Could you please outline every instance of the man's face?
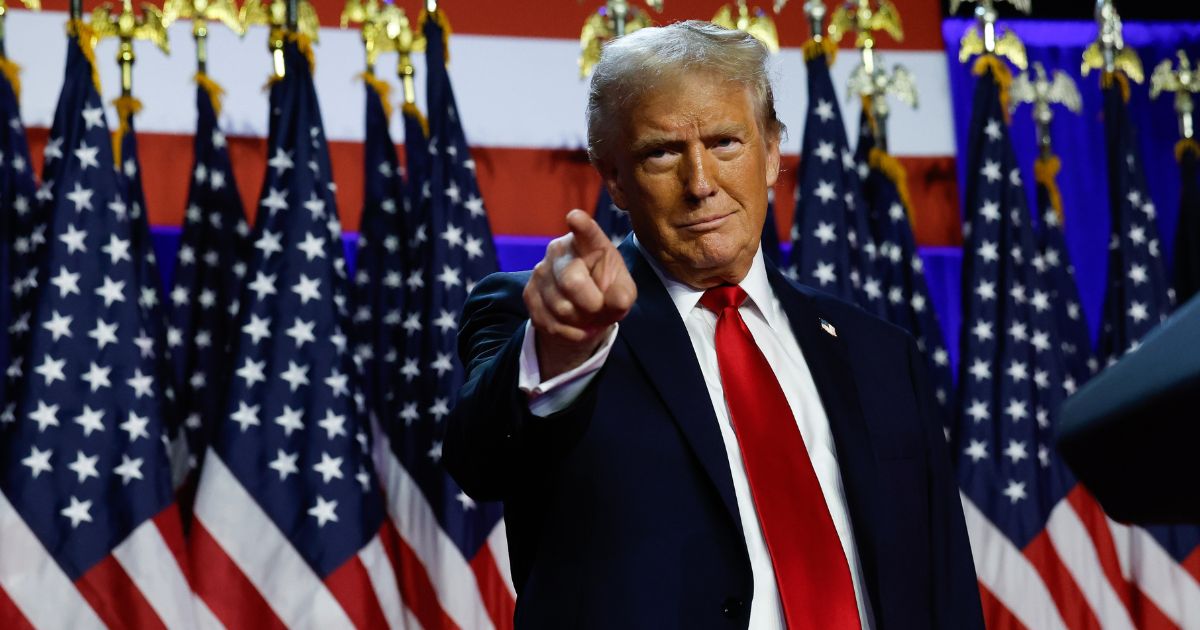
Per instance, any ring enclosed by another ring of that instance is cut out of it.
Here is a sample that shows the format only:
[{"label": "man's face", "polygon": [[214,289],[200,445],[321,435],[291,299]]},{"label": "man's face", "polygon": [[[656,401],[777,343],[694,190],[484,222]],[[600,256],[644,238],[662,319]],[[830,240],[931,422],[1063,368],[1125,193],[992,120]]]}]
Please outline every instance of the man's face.
[{"label": "man's face", "polygon": [[757,250],[766,213],[768,188],[776,182],[779,169],[779,138],[765,136],[759,125],[749,88],[707,73],[688,74],[646,93],[629,109],[610,154],[599,165],[616,205],[629,212],[633,228],[643,246],[677,279],[699,289],[726,282],[737,283],[747,274]]}]

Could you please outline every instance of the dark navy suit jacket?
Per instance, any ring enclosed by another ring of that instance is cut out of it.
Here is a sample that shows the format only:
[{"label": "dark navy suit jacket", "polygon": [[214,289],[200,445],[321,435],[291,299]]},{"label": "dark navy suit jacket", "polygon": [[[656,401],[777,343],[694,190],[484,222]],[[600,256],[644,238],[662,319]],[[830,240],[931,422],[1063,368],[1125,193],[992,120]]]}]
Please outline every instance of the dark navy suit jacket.
[{"label": "dark navy suit jacket", "polygon": [[[466,305],[459,337],[460,353],[469,375],[448,422],[442,457],[462,488],[475,499],[504,501],[513,577],[518,593],[515,617],[517,628],[746,628],[752,591],[752,576],[720,430],[687,331],[663,284],[629,239],[620,248],[640,292],[601,371],[575,403],[548,418],[533,417],[518,384],[519,358],[527,315],[521,295],[529,273],[495,274],[479,282]],[[870,604],[878,629],[983,628],[979,595],[959,497],[921,356],[909,335],[855,307],[789,281],[770,265],[767,272],[811,370],[830,423]],[[836,327],[836,337],[821,329],[821,319]]]}]

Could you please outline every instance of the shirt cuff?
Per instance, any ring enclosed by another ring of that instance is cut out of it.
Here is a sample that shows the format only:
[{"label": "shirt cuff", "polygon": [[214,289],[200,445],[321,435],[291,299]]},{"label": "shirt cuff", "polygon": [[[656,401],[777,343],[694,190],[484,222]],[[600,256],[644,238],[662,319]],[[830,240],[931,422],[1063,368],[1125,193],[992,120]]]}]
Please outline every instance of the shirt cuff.
[{"label": "shirt cuff", "polygon": [[619,324],[614,325],[607,338],[587,360],[575,368],[542,382],[537,357],[535,331],[531,322],[527,321],[523,343],[519,359],[518,387],[529,398],[529,409],[532,414],[539,417],[546,417],[564,409],[574,402],[593,379],[603,365],[616,339]]}]

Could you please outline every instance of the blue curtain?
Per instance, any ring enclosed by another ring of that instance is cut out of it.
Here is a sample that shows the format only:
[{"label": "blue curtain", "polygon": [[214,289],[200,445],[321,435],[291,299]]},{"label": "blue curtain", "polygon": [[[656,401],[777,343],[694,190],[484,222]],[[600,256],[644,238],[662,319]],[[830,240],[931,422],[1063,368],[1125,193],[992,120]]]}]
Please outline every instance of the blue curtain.
[{"label": "blue curtain", "polygon": [[[1083,306],[1094,340],[1098,333],[1104,291],[1110,223],[1107,190],[1104,125],[1098,72],[1092,71],[1088,77],[1081,77],[1082,51],[1096,39],[1097,27],[1093,22],[1016,20],[1003,22],[1025,43],[1030,63],[1041,62],[1049,73],[1061,69],[1074,79],[1082,96],[1083,110],[1079,116],[1057,107],[1051,129],[1054,150],[1064,164],[1058,180],[1063,198],[1067,246],[1075,267]],[[1157,63],[1165,59],[1176,60],[1176,50],[1183,49],[1193,59],[1200,57],[1200,23],[1126,23],[1124,27],[1125,45],[1137,50],[1145,69],[1146,83],[1131,85],[1130,113],[1138,132],[1150,194],[1157,209],[1157,222],[1165,267],[1170,275],[1181,188],[1179,170],[1174,157],[1174,146],[1180,135],[1170,93],[1152,101],[1149,97],[1149,77]],[[958,43],[972,20],[952,19],[943,22],[956,133],[960,192],[964,190],[967,129],[970,118],[971,90],[975,80],[969,65],[957,62]],[[1031,206],[1036,208],[1032,166],[1038,150],[1029,105],[1018,109],[1012,117],[1012,136]],[[956,302],[948,307],[957,310]]]}]

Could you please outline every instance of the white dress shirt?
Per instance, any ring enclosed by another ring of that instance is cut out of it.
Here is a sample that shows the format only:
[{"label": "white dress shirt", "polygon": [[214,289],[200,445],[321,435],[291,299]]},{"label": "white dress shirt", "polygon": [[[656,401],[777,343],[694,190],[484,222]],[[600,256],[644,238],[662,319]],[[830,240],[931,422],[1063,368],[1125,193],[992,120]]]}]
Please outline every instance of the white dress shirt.
[{"label": "white dress shirt", "polygon": [[[849,565],[862,628],[873,628],[873,618],[864,588],[862,569],[858,556],[830,426],[811,373],[781,305],[769,283],[761,249],[756,254],[749,272],[739,285],[749,297],[738,310],[778,380],[797,423]],[[637,246],[665,286],[684,323],[704,377],[724,443],[754,582],[749,628],[756,630],[785,628],[784,618],[772,563],[756,513],[748,479],[724,395],[715,348],[716,315],[698,303],[704,293],[668,276],[638,242]],[[534,329],[528,322],[520,359],[519,387],[531,396],[530,409],[535,415],[546,416],[570,405],[603,366],[617,335],[616,326],[591,359],[572,370],[541,383],[537,362]]]}]

